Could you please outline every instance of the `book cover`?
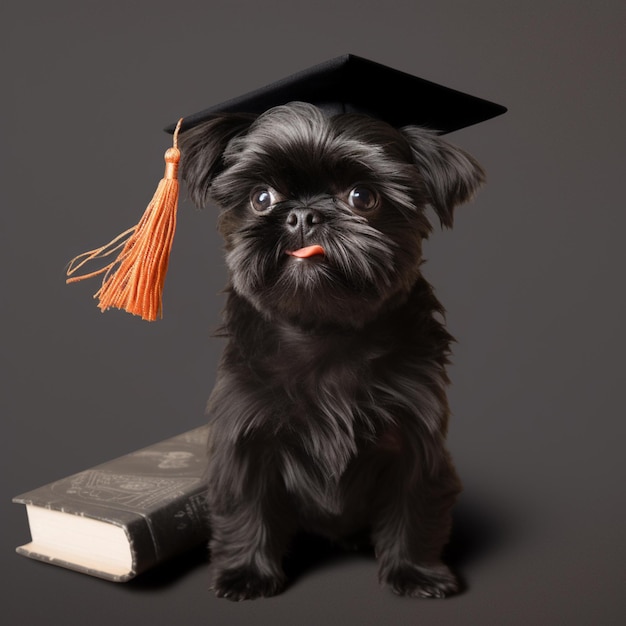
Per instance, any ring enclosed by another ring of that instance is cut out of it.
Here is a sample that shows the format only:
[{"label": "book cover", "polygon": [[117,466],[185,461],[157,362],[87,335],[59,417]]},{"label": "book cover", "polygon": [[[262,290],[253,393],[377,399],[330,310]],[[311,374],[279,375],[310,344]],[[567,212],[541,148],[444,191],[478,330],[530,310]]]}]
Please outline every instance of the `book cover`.
[{"label": "book cover", "polygon": [[26,505],[32,541],[17,548],[18,554],[117,582],[124,582],[155,565],[208,540],[208,518],[206,510],[204,476],[208,426],[203,426],[30,491],[14,498],[14,502]]}]

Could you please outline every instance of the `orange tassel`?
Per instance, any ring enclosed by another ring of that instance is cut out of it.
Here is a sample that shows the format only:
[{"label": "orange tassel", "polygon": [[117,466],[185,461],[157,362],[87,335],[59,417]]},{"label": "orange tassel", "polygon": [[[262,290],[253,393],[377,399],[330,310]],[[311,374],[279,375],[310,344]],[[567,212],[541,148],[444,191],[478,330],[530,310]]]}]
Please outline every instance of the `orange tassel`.
[{"label": "orange tassel", "polygon": [[[103,247],[79,255],[70,262],[67,272],[67,283],[77,282],[104,273],[102,285],[94,297],[99,299],[99,308],[104,311],[111,307],[122,309],[151,322],[162,316],[162,295],[176,224],[179,185],[177,175],[180,156],[176,141],[182,120],[178,122],[173,139],[173,147],[165,152],[165,172],[152,199],[138,224],[118,236]],[[105,258],[121,248],[121,252],[115,260],[99,270],[87,274],[72,276],[76,271],[92,260]]]}]

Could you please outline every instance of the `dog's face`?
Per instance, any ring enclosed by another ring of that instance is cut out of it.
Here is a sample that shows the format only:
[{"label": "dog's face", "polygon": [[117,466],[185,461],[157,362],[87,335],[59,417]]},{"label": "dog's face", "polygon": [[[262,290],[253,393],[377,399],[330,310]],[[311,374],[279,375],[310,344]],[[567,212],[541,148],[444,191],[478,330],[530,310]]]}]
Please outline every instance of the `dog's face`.
[{"label": "dog's face", "polygon": [[431,231],[424,210],[433,206],[444,226],[451,226],[453,207],[469,198],[484,178],[480,166],[468,155],[437,137],[434,133],[411,126],[400,131],[371,117],[346,114],[328,117],[311,104],[293,103],[270,110],[257,118],[232,115],[219,116],[183,134],[180,141],[183,158],[183,175],[193,201],[201,207],[213,199],[221,208],[220,231],[225,240],[226,260],[234,290],[253,304],[268,319],[285,319],[303,326],[360,327],[378,315],[386,306],[408,293],[420,273],[421,242]]}]

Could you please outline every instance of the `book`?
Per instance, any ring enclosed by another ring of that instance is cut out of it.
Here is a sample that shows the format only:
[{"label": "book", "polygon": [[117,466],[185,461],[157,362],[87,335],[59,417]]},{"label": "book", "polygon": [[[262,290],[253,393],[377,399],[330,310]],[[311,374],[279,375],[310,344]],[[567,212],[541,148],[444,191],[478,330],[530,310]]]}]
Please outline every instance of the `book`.
[{"label": "book", "polygon": [[209,532],[204,479],[208,426],[203,426],[14,497],[13,502],[25,505],[32,541],[16,549],[21,555],[116,582],[125,582],[155,565],[208,541]]}]

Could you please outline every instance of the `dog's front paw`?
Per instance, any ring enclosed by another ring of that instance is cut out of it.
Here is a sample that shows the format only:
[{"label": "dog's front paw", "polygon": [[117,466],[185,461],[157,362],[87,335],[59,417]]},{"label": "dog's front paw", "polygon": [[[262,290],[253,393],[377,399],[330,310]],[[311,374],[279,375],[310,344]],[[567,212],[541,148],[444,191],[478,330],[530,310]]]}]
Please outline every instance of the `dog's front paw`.
[{"label": "dog's front paw", "polygon": [[217,597],[221,597],[234,601],[238,601],[272,596],[278,594],[284,587],[284,578],[263,575],[254,567],[240,567],[221,571],[216,574],[212,587]]},{"label": "dog's front paw", "polygon": [[428,566],[406,563],[389,569],[382,577],[382,582],[390,586],[394,593],[404,596],[424,598],[443,598],[455,594],[461,589],[456,577],[445,564],[440,564]]}]

